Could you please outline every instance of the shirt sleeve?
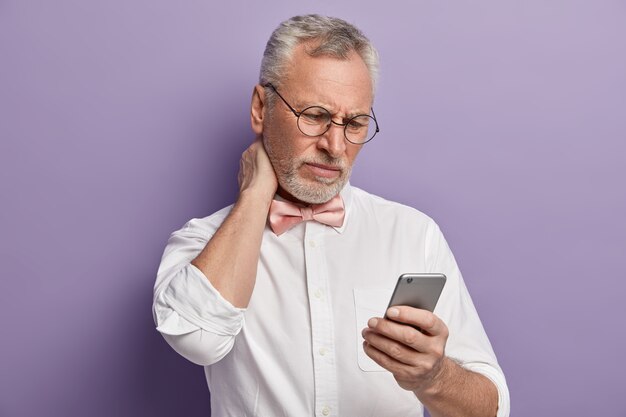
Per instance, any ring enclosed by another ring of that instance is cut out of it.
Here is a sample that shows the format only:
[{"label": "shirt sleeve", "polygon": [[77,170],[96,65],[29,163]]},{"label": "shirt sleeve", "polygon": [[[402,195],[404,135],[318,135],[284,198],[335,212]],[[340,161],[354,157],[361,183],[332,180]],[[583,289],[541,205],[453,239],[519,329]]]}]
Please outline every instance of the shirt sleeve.
[{"label": "shirt sleeve", "polygon": [[427,232],[426,257],[427,266],[430,272],[444,273],[447,278],[445,286],[438,303],[435,312],[446,324],[449,330],[449,336],[446,348],[446,355],[460,362],[464,368],[481,374],[490,379],[496,387],[498,392],[498,408],[497,417],[508,417],[510,413],[510,398],[505,376],[497,361],[496,357],[465,284],[454,257],[439,227],[433,221]]},{"label": "shirt sleeve", "polygon": [[153,297],[153,315],[157,330],[162,334],[167,342],[179,353],[194,363],[205,365],[217,362],[229,352],[234,343],[234,339],[243,326],[245,309],[235,307],[225,299],[221,295],[199,269],[190,263],[204,248],[227,213],[219,212],[205,219],[193,219],[180,230],[172,233],[165,249],[157,274]]}]

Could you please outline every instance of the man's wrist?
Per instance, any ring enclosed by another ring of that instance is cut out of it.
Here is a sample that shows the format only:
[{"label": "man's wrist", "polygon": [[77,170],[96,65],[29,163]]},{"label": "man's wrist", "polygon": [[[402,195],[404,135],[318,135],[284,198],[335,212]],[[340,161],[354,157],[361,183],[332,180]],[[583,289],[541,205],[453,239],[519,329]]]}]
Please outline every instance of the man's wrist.
[{"label": "man's wrist", "polygon": [[246,188],[239,193],[238,203],[245,203],[253,205],[259,209],[263,209],[268,211],[275,194],[275,191],[270,191],[253,188]]},{"label": "man's wrist", "polygon": [[426,397],[431,398],[439,398],[449,385],[449,381],[454,378],[455,370],[459,365],[449,358],[448,357],[444,357],[438,370],[431,376],[430,381],[422,386],[418,390],[414,390],[414,394],[421,399]]}]

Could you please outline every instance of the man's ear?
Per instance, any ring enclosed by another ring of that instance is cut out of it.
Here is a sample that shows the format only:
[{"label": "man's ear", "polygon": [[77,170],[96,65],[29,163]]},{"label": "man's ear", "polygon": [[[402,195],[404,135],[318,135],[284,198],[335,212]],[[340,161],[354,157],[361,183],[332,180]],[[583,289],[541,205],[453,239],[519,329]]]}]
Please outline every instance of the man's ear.
[{"label": "man's ear", "polygon": [[252,129],[257,135],[261,135],[263,132],[263,120],[266,112],[265,89],[261,85],[257,84],[253,90],[251,102],[251,125]]}]

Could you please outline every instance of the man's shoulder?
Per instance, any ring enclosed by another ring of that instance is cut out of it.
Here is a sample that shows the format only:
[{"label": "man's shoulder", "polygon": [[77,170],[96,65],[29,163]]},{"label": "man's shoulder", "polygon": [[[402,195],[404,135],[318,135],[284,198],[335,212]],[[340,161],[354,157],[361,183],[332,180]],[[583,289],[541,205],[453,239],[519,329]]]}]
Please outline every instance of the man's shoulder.
[{"label": "man's shoulder", "polygon": [[352,186],[353,203],[358,210],[361,210],[365,213],[370,213],[379,216],[381,215],[390,217],[395,219],[400,218],[421,222],[430,223],[434,223],[433,219],[423,212],[415,208],[405,204],[387,199],[383,197],[376,195],[357,187]]}]

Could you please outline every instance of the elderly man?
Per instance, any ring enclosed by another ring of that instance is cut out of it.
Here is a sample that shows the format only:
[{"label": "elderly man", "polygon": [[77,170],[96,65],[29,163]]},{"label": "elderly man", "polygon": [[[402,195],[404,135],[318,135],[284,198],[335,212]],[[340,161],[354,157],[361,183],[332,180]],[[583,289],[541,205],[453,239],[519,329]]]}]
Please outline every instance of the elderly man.
[{"label": "elderly man", "polygon": [[[204,367],[211,395],[212,416],[422,416],[425,406],[432,416],[509,416],[508,388],[454,259],[437,225],[420,211],[371,195],[347,183],[358,151],[380,130],[372,106],[379,62],[374,48],[360,30],[340,19],[312,15],[295,17],[282,23],[270,37],[263,58],[259,84],[254,87],[251,105],[251,124],[257,140],[241,155],[239,178],[240,194],[235,204],[203,219],[193,219],[170,237],[156,279],[153,310],[158,330],[177,353]],[[405,306],[384,310],[397,278],[402,272],[442,272],[449,278],[434,313]]]}]

